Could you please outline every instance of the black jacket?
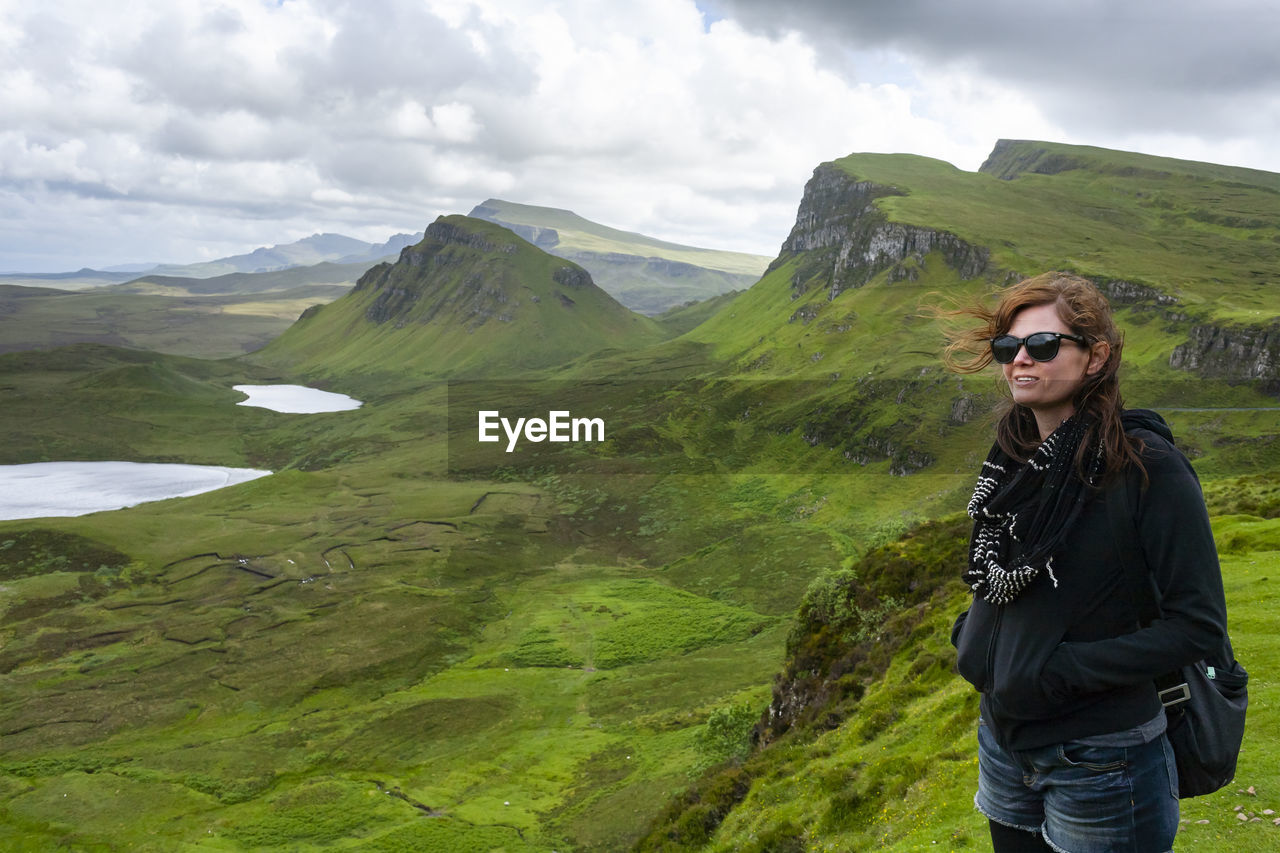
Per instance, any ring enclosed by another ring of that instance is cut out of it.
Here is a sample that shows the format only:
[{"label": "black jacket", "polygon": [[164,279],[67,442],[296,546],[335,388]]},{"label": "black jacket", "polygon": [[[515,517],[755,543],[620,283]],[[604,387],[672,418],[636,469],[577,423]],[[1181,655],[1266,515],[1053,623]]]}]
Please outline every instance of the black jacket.
[{"label": "black jacket", "polygon": [[[1006,605],[993,605],[979,598],[956,621],[952,634],[960,674],[982,692],[982,716],[1005,749],[1022,750],[1133,728],[1157,716],[1161,708],[1152,679],[1220,649],[1226,637],[1226,614],[1220,569],[1199,482],[1186,457],[1174,447],[1168,427],[1154,413],[1125,412],[1126,431],[1146,444],[1142,457],[1150,483],[1146,488],[1136,467],[1125,473],[1133,525],[1160,594],[1162,618],[1141,629],[1138,623],[1139,606],[1132,601],[1123,565],[1113,543],[1104,491],[1090,496],[1069,537],[1069,545],[1054,557],[1052,575],[1043,571],[1019,597]],[[1108,488],[1126,488],[1118,480]]]}]

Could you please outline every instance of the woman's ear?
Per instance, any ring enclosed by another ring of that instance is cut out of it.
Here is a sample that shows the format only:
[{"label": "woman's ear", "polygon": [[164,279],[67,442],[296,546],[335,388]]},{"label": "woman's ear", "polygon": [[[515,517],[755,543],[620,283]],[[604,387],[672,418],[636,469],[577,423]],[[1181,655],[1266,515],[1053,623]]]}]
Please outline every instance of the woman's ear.
[{"label": "woman's ear", "polygon": [[1098,341],[1091,345],[1090,357],[1086,370],[1086,374],[1091,376],[1099,372],[1106,364],[1110,354],[1110,346],[1108,342],[1104,341]]}]

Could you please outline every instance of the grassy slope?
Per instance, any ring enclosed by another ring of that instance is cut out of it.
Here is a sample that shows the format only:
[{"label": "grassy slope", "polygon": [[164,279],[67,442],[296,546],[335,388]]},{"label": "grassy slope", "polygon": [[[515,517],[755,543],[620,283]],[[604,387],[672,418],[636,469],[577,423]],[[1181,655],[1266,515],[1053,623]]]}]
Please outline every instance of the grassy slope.
[{"label": "grassy slope", "polygon": [[[896,653],[883,677],[866,679],[862,699],[847,701],[838,713],[846,720],[832,731],[816,724],[796,732],[750,759],[744,768],[755,782],[741,805],[733,809],[706,844],[660,844],[670,829],[654,838],[653,849],[701,849],[723,851],[870,849],[905,851],[936,847],[944,849],[988,849],[985,821],[971,806],[976,777],[976,694],[949,668],[951,618],[966,606],[966,591],[954,581],[939,589],[924,621],[914,628],[910,643]],[[1223,551],[1222,564],[1236,653],[1252,672],[1248,728],[1235,783],[1214,795],[1183,802],[1179,850],[1273,850],[1275,828],[1262,811],[1280,809],[1280,748],[1268,735],[1280,722],[1280,689],[1266,674],[1280,662],[1280,643],[1268,627],[1277,602],[1273,573],[1280,569],[1280,519],[1245,515],[1215,515],[1214,529]],[[1275,476],[1270,479],[1224,483],[1219,491],[1233,500],[1269,491],[1274,512]],[[1237,808],[1248,817],[1262,819],[1250,822],[1237,818]],[[921,563],[920,573],[927,576],[932,567]]]},{"label": "grassy slope", "polygon": [[0,289],[0,351],[53,348],[78,343],[99,343],[202,358],[228,357],[259,349],[287,329],[306,308],[338,298],[349,289],[349,285],[306,285],[287,290],[195,296],[173,288],[158,288],[144,293],[137,284],[75,293],[50,289]]},{"label": "grassy slope", "polygon": [[679,334],[687,332],[704,322],[739,295],[737,291],[731,291],[710,298],[687,302],[669,309],[655,318],[658,322]]},{"label": "grassy slope", "polygon": [[[652,316],[691,300],[703,300],[754,284],[770,261],[762,256],[685,246],[599,225],[569,211],[490,199],[474,209],[473,215],[517,228],[522,226],[539,230],[539,245],[588,269],[599,286],[632,310]],[[545,233],[553,230],[554,238]]]}]

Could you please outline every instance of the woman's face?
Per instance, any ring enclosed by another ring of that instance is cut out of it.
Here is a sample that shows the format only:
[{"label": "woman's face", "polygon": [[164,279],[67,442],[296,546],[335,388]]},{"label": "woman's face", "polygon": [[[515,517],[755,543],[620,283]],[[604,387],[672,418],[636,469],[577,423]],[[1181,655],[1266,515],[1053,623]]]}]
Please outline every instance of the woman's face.
[{"label": "woman's face", "polygon": [[[1073,397],[1086,375],[1099,369],[1105,361],[1105,351],[1099,356],[1099,349],[1105,349],[1105,344],[1090,347],[1062,338],[1057,356],[1050,361],[1038,362],[1030,357],[1023,345],[1011,363],[1001,365],[1003,374],[1015,402],[1031,409],[1037,420],[1043,438],[1074,412]],[[1025,307],[1015,314],[1007,333],[1018,338],[1024,338],[1038,332],[1052,332],[1071,333],[1071,329],[1062,321],[1054,303]]]}]

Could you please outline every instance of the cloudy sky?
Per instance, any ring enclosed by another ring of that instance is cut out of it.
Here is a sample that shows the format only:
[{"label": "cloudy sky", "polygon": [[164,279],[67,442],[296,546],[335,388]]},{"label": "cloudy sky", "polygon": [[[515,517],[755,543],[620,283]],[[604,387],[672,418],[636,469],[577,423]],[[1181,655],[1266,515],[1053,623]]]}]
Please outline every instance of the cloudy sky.
[{"label": "cloudy sky", "polygon": [[1270,0],[893,0],[641,0],[0,0],[0,271],[58,271],[144,261],[190,262],[224,256],[329,230],[376,242],[396,232],[419,231],[439,214],[465,212],[488,197],[567,208],[596,221],[681,242],[773,255],[790,228],[805,180],[818,163],[858,151],[911,152],[976,170],[999,137],[1072,142],[1280,171],[1280,5]]}]

